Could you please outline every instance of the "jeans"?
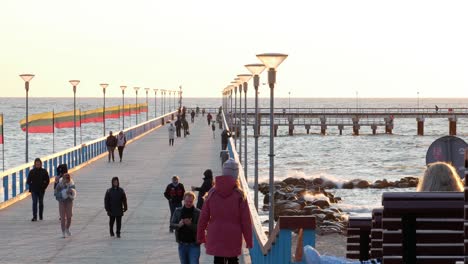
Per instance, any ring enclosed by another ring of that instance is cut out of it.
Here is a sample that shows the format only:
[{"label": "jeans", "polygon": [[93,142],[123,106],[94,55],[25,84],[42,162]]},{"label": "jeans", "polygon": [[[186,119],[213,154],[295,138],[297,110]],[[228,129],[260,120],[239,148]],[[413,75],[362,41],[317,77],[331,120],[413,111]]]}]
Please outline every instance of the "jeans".
[{"label": "jeans", "polygon": [[178,249],[179,253],[180,263],[183,264],[197,264],[199,263],[200,251],[200,245],[199,245],[195,243],[179,243]]},{"label": "jeans", "polygon": [[114,161],[114,153],[115,147],[108,147],[110,146],[107,147],[108,151],[108,159],[109,163],[112,157],[112,161]]},{"label": "jeans", "polygon": [[169,201],[170,213],[171,213],[169,221],[171,223],[174,212],[176,208],[181,207],[182,207],[182,203],[181,201],[177,202],[173,202]]},{"label": "jeans", "polygon": [[118,150],[120,161],[122,161],[123,155],[124,146],[118,146]]},{"label": "jeans", "polygon": [[113,230],[114,222],[116,222],[116,231],[117,235],[120,235],[121,231],[121,222],[122,216],[109,216],[109,228],[110,234],[114,234]]},{"label": "jeans", "polygon": [[43,201],[44,197],[44,192],[36,192],[32,191],[31,193],[32,197],[32,203],[33,217],[37,219],[37,205],[39,201],[39,216],[42,220],[43,214],[44,205]]}]

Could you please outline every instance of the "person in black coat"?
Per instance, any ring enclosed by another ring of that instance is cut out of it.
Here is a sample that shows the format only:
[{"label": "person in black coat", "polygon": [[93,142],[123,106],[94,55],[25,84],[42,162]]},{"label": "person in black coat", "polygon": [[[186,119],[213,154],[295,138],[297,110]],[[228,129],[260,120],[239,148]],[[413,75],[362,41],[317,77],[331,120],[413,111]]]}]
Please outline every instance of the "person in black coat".
[{"label": "person in black coat", "polygon": [[213,174],[211,170],[209,169],[207,169],[204,173],[204,175],[203,182],[201,187],[196,187],[192,186],[192,191],[197,191],[199,192],[198,199],[196,207],[201,210],[204,202],[204,195],[212,188],[213,184]]},{"label": "person in black coat", "polygon": [[171,232],[175,231],[171,225],[171,220],[173,216],[175,209],[179,207],[182,207],[182,202],[185,191],[184,185],[183,184],[179,182],[179,176],[173,176],[172,179],[172,183],[168,184],[165,190],[164,195],[167,200],[168,200],[170,209],[170,213],[171,213],[169,221],[170,223],[169,231]]},{"label": "person in black coat", "polygon": [[108,162],[110,162],[112,157],[112,161],[115,162],[114,155],[114,151],[117,146],[118,141],[116,137],[114,136],[113,135],[111,130],[109,133],[109,135],[106,140],[106,144],[108,151]]},{"label": "person in black coat", "polygon": [[34,162],[34,167],[29,173],[27,179],[27,183],[29,187],[29,192],[31,192],[32,199],[33,205],[32,203],[33,217],[31,221],[37,221],[37,205],[39,202],[39,219],[43,221],[43,213],[44,205],[43,201],[46,188],[48,187],[49,181],[49,175],[46,169],[42,168],[42,161],[37,157]]},{"label": "person in black coat", "polygon": [[175,124],[176,128],[176,135],[177,137],[181,137],[181,128],[182,126],[181,119],[180,117],[176,120]]},{"label": "person in black coat", "polygon": [[228,140],[230,136],[231,138],[231,132],[229,130],[225,129],[222,133],[221,136],[222,150],[226,150],[227,148]]},{"label": "person in black coat", "polygon": [[119,185],[119,181],[118,177],[112,177],[112,187],[107,190],[104,198],[105,208],[109,217],[109,224],[110,236],[113,237],[114,235],[113,227],[116,220],[117,224],[117,228],[116,233],[118,238],[120,238],[121,230],[121,220],[124,213],[128,210],[127,204],[127,200],[125,192]]}]

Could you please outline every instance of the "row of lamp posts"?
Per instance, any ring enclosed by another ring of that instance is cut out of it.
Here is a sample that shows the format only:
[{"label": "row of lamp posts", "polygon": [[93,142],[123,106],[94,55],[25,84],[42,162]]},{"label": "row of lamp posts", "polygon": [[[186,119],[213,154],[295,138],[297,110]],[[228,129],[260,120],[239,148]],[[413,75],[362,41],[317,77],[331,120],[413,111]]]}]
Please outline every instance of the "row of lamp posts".
[{"label": "row of lamp posts", "polygon": [[[158,90],[161,92],[162,106],[162,110],[164,114],[166,111],[166,94],[173,95],[172,105],[169,97],[169,103],[168,110],[174,109],[176,107],[175,102],[177,92],[179,95],[179,103],[181,106],[182,94],[182,87],[180,86],[178,91],[169,90],[157,89],[153,89],[155,93],[155,117],[157,116],[156,107],[156,99]],[[35,75],[31,74],[21,74],[20,77],[25,81],[26,99],[26,123],[25,127],[26,131],[26,142],[25,161],[27,164],[29,160],[28,157],[28,150],[29,124],[28,115],[29,117],[28,110],[29,112],[28,104],[29,84]],[[74,100],[74,146],[76,146],[76,93],[77,87],[81,80],[71,80],[69,81],[73,88]],[[103,91],[103,135],[106,136],[105,119],[105,101],[106,89],[109,84],[105,83],[101,83],[100,85]],[[125,104],[125,90],[128,86],[120,86],[122,93],[122,108],[123,108]],[[135,104],[138,105],[138,93],[139,87],[134,87],[135,93]],[[148,93],[151,88],[145,88],[146,94],[146,103],[148,106]],[[122,117],[122,130],[125,128],[124,115]],[[136,124],[138,124],[138,115],[136,115]],[[146,113],[146,120],[148,120],[148,110]],[[122,109],[122,113],[125,110]]]},{"label": "row of lamp posts", "polygon": [[[258,63],[244,65],[252,74],[239,74],[223,91],[223,109],[230,109],[229,120],[230,127],[235,128],[235,147],[239,141],[238,149],[240,162],[242,162],[242,137],[239,137],[237,133],[242,127],[242,92],[244,92],[244,161],[243,165],[244,169],[244,174],[247,181],[247,96],[248,82],[253,76],[253,81],[255,92],[255,115],[254,138],[255,142],[254,181],[254,203],[258,211],[258,148],[259,126],[258,100],[259,76],[265,69],[268,69],[268,82],[270,89],[270,135],[269,160],[269,232],[272,232],[274,225],[274,146],[274,88],[276,81],[276,70],[281,63],[286,59],[288,55],[276,53],[266,53],[264,54],[258,54],[257,57],[263,64]],[[237,93],[239,90],[239,111],[237,109]],[[234,113],[232,98],[234,92]],[[238,113],[241,115],[238,119]]]}]

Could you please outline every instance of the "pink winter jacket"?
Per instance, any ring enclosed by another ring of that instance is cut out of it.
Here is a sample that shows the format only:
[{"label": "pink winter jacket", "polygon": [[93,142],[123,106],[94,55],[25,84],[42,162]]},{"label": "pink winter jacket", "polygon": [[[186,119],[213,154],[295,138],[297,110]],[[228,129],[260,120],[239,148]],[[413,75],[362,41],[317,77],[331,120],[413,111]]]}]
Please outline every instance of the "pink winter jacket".
[{"label": "pink winter jacket", "polygon": [[210,191],[206,200],[203,205],[201,215],[198,223],[197,234],[197,241],[205,244],[207,254],[215,256],[230,257],[235,257],[241,255],[242,241],[242,234],[248,248],[252,248],[253,244],[252,237],[252,227],[249,209],[247,200],[244,200],[239,192],[235,190],[236,186],[236,180],[230,176],[217,176],[215,179],[215,186]]}]

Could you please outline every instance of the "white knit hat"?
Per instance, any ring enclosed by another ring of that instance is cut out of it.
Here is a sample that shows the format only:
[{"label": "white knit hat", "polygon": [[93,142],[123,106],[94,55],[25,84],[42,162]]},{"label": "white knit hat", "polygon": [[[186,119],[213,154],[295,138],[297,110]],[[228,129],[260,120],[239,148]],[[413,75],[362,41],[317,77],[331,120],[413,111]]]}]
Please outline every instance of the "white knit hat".
[{"label": "white knit hat", "polygon": [[226,176],[232,176],[237,179],[238,178],[239,168],[239,163],[233,159],[231,158],[230,157],[223,165],[223,175]]}]

